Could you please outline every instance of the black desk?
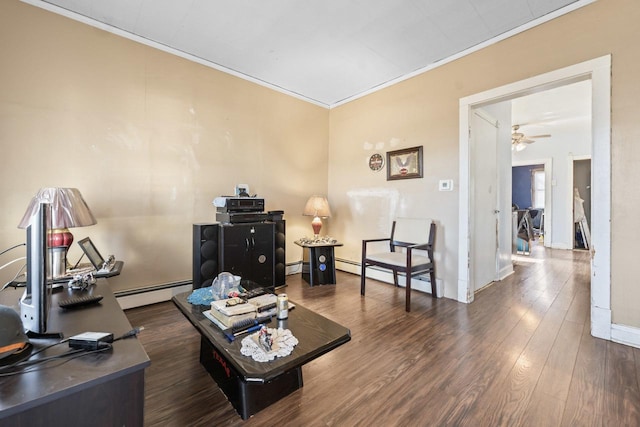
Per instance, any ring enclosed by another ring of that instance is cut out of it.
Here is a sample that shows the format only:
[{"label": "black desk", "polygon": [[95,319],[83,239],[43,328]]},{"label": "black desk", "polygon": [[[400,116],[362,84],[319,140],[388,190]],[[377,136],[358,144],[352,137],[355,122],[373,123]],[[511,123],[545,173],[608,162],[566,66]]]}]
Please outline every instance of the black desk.
[{"label": "black desk", "polygon": [[303,248],[302,278],[312,286],[326,284],[336,284],[336,279],[335,264],[334,247],[344,245],[341,243],[307,243],[298,241],[293,242]]},{"label": "black desk", "polygon": [[[142,426],[144,411],[144,370],[151,362],[137,338],[129,338],[114,342],[112,350],[72,359],[65,363],[49,362],[46,369],[0,378],[0,426],[71,426],[75,425],[114,426],[119,425]],[[66,338],[83,332],[112,332],[116,338],[133,328],[118,304],[105,279],[99,279],[91,291],[104,297],[100,304],[72,310],[63,310],[57,306],[57,299],[67,297],[67,289],[53,294],[48,331],[62,331]],[[19,312],[18,301],[24,290],[7,290],[0,292],[0,303],[14,308]],[[69,348],[67,344],[60,344],[34,357],[47,356],[66,352]],[[57,340],[32,340],[38,349]]]},{"label": "black desk", "polygon": [[297,304],[295,308],[289,311],[289,318],[284,321],[278,321],[274,318],[267,326],[273,328],[280,326],[290,331],[300,341],[289,356],[262,363],[240,353],[242,336],[231,343],[224,337],[220,329],[201,313],[209,307],[190,304],[187,300],[189,293],[183,293],[172,298],[177,307],[201,334],[200,361],[214,379],[243,419],[247,419],[252,415],[303,386],[302,377],[302,365],[326,353],[350,340],[350,330]]}]

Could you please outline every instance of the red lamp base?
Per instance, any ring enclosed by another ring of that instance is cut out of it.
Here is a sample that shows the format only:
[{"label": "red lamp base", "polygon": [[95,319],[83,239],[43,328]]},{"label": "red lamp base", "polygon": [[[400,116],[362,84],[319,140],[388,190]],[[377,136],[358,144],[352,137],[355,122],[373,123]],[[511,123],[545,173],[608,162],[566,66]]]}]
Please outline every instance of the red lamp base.
[{"label": "red lamp base", "polygon": [[72,234],[67,227],[62,229],[52,229],[48,230],[48,247],[56,247],[63,246],[70,247],[74,239]]},{"label": "red lamp base", "polygon": [[322,222],[320,218],[320,217],[315,216],[311,224],[314,232],[314,235],[317,237],[319,234],[322,227]]},{"label": "red lamp base", "polygon": [[67,267],[67,252],[74,239],[72,234],[67,227],[60,229],[52,229],[48,230],[48,245],[49,249],[48,272],[47,276],[51,278],[56,278],[65,276]]}]

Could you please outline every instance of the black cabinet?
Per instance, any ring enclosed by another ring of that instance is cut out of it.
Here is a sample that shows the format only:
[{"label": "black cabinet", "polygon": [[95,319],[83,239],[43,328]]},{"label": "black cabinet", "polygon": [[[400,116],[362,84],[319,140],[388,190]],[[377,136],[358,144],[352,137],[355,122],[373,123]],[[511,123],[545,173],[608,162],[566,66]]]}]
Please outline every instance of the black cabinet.
[{"label": "black cabinet", "polygon": [[256,282],[259,286],[271,288],[285,284],[285,220],[250,223],[227,224],[223,223],[201,224],[193,224],[193,289],[197,288],[211,286],[213,280],[221,272],[229,272],[240,277],[245,281]]},{"label": "black cabinet", "polygon": [[240,276],[244,280],[250,280],[257,283],[261,286],[269,287],[274,284],[275,254],[275,225],[272,221],[262,223],[232,224],[221,225],[219,236],[220,258],[220,270]]}]

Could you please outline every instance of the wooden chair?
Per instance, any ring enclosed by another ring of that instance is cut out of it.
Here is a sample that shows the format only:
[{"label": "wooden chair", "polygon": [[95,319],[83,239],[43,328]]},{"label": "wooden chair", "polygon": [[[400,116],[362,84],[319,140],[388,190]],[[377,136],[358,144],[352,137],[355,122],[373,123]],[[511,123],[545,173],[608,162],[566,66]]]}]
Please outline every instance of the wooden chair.
[{"label": "wooden chair", "polygon": [[[435,274],[434,249],[436,230],[435,222],[422,219],[399,218],[393,222],[390,238],[362,240],[361,280],[361,295],[365,295],[366,268],[372,266],[387,269],[393,271],[394,283],[398,287],[398,273],[404,273],[406,277],[406,311],[410,313],[411,281],[412,276],[429,273],[430,277],[432,296],[437,297]],[[389,251],[367,254],[367,245],[372,242],[382,242],[389,241]],[[411,243],[416,240],[423,243]]]}]

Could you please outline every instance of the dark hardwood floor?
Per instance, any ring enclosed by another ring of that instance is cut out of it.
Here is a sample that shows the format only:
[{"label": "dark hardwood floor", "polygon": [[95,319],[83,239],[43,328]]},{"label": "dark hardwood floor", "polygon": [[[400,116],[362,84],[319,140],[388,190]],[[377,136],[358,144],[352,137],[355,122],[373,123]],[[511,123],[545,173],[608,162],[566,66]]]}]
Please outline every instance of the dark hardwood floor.
[{"label": "dark hardwood floor", "polygon": [[640,350],[591,337],[589,331],[589,265],[588,252],[535,249],[531,257],[517,257],[515,274],[479,292],[471,305],[413,292],[411,313],[404,312],[404,289],[368,279],[366,298],[359,295],[359,276],[338,272],[338,284],[310,288],[298,275],[288,276],[286,292],[292,300],[350,328],[353,337],[350,342],[304,366],[304,387],[243,422],[198,361],[199,335],[170,302],[126,310],[132,325],[146,327],[139,337],[152,360],[146,376],[145,425],[150,426],[446,426],[640,426]]}]

